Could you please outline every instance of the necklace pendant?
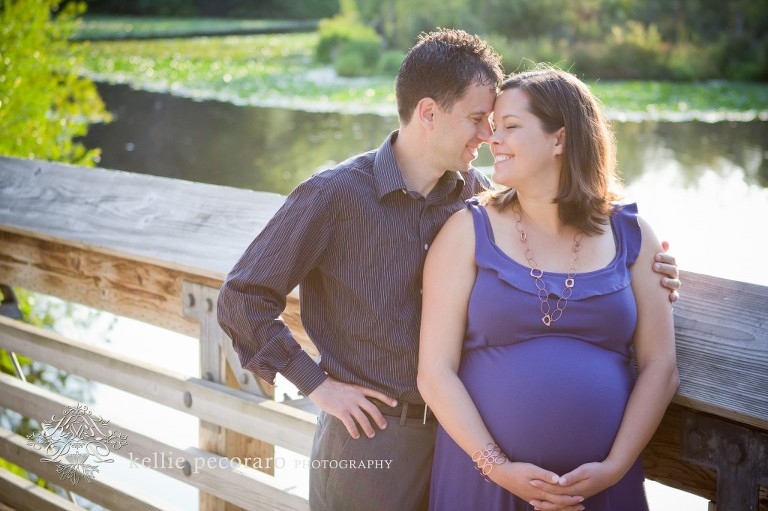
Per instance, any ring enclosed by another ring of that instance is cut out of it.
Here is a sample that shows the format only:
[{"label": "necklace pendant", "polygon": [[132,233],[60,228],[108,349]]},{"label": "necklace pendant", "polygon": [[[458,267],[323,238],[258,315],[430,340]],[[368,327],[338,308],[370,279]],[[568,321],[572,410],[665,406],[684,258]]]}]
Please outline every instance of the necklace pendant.
[{"label": "necklace pendant", "polygon": [[551,325],[551,318],[550,314],[545,314],[541,319],[544,324],[548,327]]}]

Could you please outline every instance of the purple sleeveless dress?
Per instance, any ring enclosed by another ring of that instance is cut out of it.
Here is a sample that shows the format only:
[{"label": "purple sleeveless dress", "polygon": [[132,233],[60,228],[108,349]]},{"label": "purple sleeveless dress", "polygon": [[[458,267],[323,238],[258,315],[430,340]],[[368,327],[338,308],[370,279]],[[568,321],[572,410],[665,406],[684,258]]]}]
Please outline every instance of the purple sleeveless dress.
[{"label": "purple sleeveless dress", "polygon": [[[616,257],[604,269],[576,274],[572,296],[561,318],[548,328],[542,323],[537,290],[529,268],[509,258],[496,246],[486,210],[473,199],[466,202],[474,217],[478,274],[469,300],[467,330],[465,335],[459,374],[494,439],[512,461],[529,462],[562,475],[587,462],[602,461],[609,453],[635,381],[630,352],[637,318],[636,305],[630,283],[630,268],[639,253],[641,239],[636,204],[621,205],[609,222],[616,242]],[[534,508],[494,483],[485,481],[467,454],[439,427],[431,481],[430,509],[435,511],[496,510],[520,511]],[[582,502],[588,511],[648,511],[642,467],[639,459],[616,485]],[[566,274],[545,272],[544,278],[553,311]]]}]

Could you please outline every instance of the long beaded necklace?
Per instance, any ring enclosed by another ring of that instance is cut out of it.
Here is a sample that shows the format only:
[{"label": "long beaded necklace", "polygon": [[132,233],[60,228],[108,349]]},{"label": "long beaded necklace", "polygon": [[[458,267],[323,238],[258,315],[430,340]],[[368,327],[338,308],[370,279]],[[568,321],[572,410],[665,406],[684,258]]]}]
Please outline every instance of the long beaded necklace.
[{"label": "long beaded necklace", "polygon": [[543,315],[541,321],[548,327],[562,316],[575,285],[576,267],[578,260],[578,252],[580,248],[583,237],[583,232],[579,231],[574,235],[573,242],[571,267],[564,281],[564,286],[560,296],[557,300],[555,310],[552,312],[549,300],[549,294],[546,288],[546,284],[542,278],[544,273],[538,266],[530,248],[527,244],[527,234],[522,225],[522,218],[516,207],[512,211],[516,221],[516,228],[520,236],[520,239],[525,248],[525,256],[528,262],[531,267],[530,274],[534,279],[540,302],[540,310]]}]

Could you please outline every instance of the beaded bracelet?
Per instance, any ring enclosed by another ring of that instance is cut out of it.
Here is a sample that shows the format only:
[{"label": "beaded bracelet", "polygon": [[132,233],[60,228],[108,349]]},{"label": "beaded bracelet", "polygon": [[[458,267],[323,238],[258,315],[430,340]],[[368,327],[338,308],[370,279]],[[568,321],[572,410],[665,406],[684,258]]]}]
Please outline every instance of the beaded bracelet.
[{"label": "beaded bracelet", "polygon": [[481,472],[483,476],[487,477],[491,472],[494,465],[500,465],[507,461],[507,456],[503,453],[498,445],[492,442],[488,442],[484,449],[479,449],[472,454],[472,460],[475,464],[477,470]]}]

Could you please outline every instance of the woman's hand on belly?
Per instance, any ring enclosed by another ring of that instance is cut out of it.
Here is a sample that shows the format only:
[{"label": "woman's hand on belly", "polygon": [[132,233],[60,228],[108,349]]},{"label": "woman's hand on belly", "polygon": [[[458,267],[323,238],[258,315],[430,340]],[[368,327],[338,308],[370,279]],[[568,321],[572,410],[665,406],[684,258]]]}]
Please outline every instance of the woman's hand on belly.
[{"label": "woman's hand on belly", "polygon": [[579,495],[588,498],[617,483],[622,478],[619,467],[615,466],[608,460],[601,462],[594,462],[583,464],[572,471],[560,477],[558,482],[553,484],[544,480],[537,480],[530,483],[535,487],[546,492],[563,491],[567,494]]},{"label": "woman's hand on belly", "polygon": [[[558,482],[562,479],[556,474],[530,463],[514,462],[509,462],[494,466],[488,477],[494,482],[532,505],[538,510],[549,511],[579,511],[584,510],[584,506],[580,504],[584,499],[584,495],[571,493],[569,488],[560,486]],[[537,481],[542,486],[536,486]]]}]

